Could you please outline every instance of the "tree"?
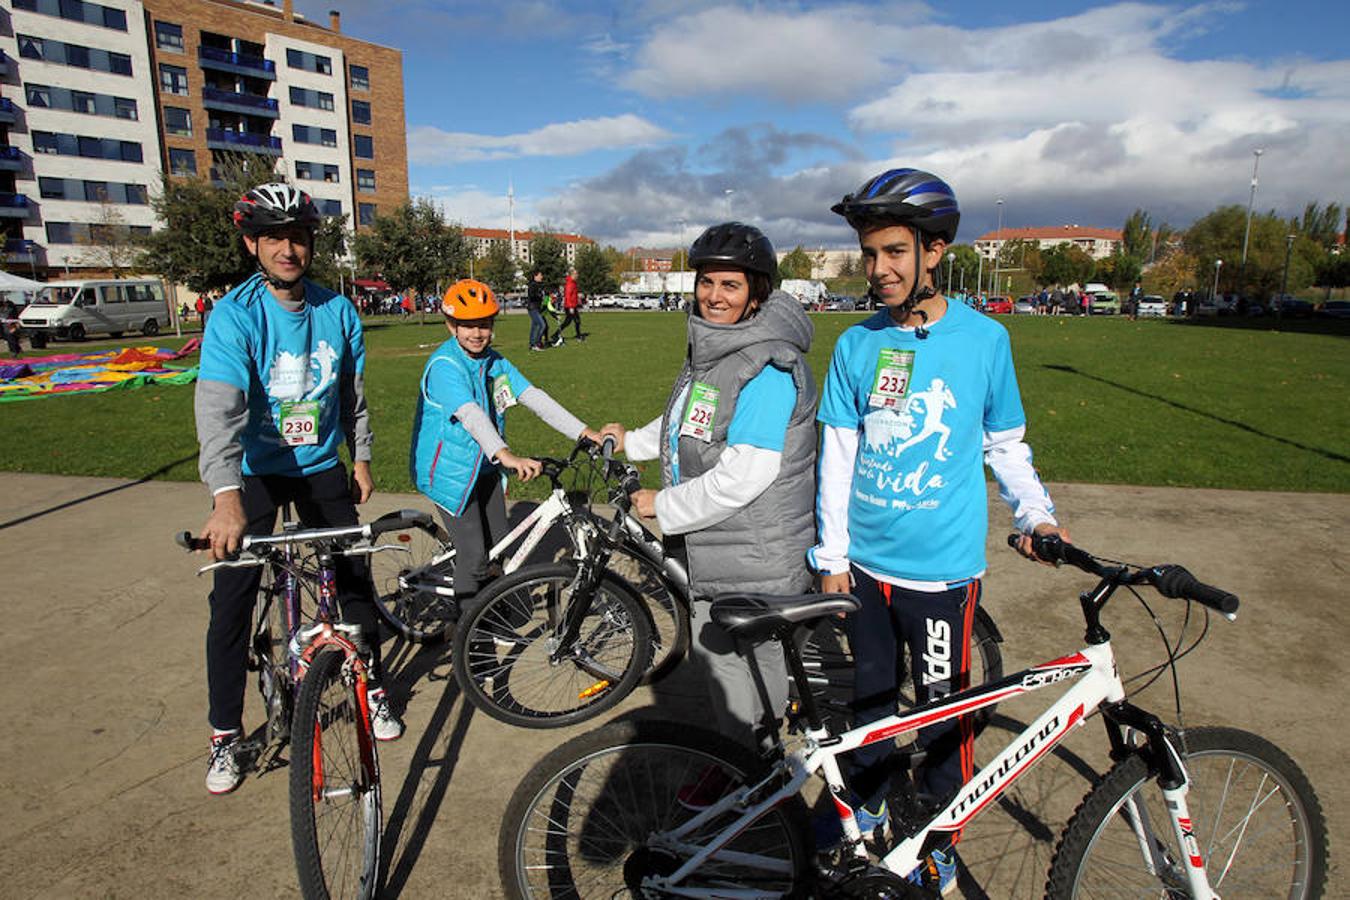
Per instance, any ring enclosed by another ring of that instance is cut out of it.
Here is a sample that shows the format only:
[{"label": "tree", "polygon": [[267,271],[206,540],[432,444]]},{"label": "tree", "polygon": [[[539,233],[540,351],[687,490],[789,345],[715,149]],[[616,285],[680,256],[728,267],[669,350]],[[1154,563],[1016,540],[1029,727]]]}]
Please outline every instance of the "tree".
[{"label": "tree", "polygon": [[607,245],[602,251],[605,259],[616,282],[621,283],[630,271],[631,267],[631,262],[628,256],[616,248]]},{"label": "tree", "polygon": [[846,278],[850,278],[855,277],[859,274],[858,269],[858,262],[854,255],[851,253],[844,257],[838,268],[837,277]]},{"label": "tree", "polygon": [[1039,282],[1044,265],[1044,257],[1037,241],[1022,239],[1015,239],[1004,242],[1000,249],[998,266],[1001,271],[1023,270],[1028,274],[1033,282]]},{"label": "tree", "polygon": [[469,250],[460,228],[446,224],[439,208],[428,200],[421,198],[399,206],[386,216],[378,216],[369,230],[356,235],[353,248],[362,270],[379,273],[396,293],[412,290],[418,296],[437,295],[444,284],[467,273]]},{"label": "tree", "polygon": [[[530,243],[530,272],[539,271],[543,273],[543,286],[546,291],[553,291],[561,285],[567,273],[568,267],[565,257],[565,249],[562,242],[545,226],[540,225],[534,229],[535,236]],[[527,272],[527,279],[531,275]]]},{"label": "tree", "polygon": [[813,268],[811,258],[799,244],[779,261],[778,268],[780,279],[807,279],[811,278]]},{"label": "tree", "polygon": [[963,284],[968,292],[975,292],[977,278],[982,270],[979,253],[970,244],[957,244],[949,247],[949,251],[957,256],[952,265],[952,281],[959,289]]},{"label": "tree", "polygon": [[1301,221],[1295,226],[1298,232],[1319,244],[1325,250],[1331,250],[1335,245],[1337,236],[1344,218],[1341,206],[1335,203],[1328,203],[1324,208],[1315,202],[1311,202],[1306,205]]},{"label": "tree", "polygon": [[1146,293],[1170,298],[1177,292],[1183,290],[1195,290],[1199,285],[1199,268],[1195,257],[1178,248],[1172,250],[1162,257],[1143,274],[1142,285]]},{"label": "tree", "polygon": [[590,295],[615,293],[618,289],[618,284],[604,252],[596,244],[587,244],[578,252],[576,262],[578,290],[583,294]]},{"label": "tree", "polygon": [[1127,290],[1140,281],[1143,269],[1142,261],[1138,258],[1122,252],[1117,252],[1108,257],[1096,261],[1093,276],[1094,280],[1108,285],[1119,290]]},{"label": "tree", "polygon": [[131,230],[120,210],[108,200],[105,191],[100,191],[98,212],[94,222],[90,223],[87,236],[80,236],[79,243],[85,248],[79,255],[80,262],[84,265],[107,271],[115,278],[119,278],[133,269],[141,253],[141,245]]},{"label": "tree", "polygon": [[217,160],[216,171],[220,187],[204,177],[181,178],[162,174],[161,190],[151,201],[152,207],[164,227],[141,240],[143,250],[135,264],[140,270],[160,273],[171,281],[184,284],[195,293],[229,289],[255,270],[256,264],[247,252],[232,219],[233,204],[243,194],[257,185],[278,180],[271,158],[253,154],[224,154]]},{"label": "tree", "polygon": [[1184,244],[1186,251],[1196,259],[1200,271],[1212,280],[1216,261],[1221,259],[1218,288],[1220,292],[1237,292],[1240,280],[1247,298],[1264,298],[1279,291],[1283,280],[1287,235],[1296,234],[1291,250],[1288,287],[1292,292],[1312,284],[1317,264],[1324,252],[1316,241],[1291,229],[1290,223],[1271,212],[1252,216],[1245,274],[1241,270],[1242,247],[1246,224],[1246,209],[1237,205],[1228,205],[1217,209],[1193,224],[1187,233]]},{"label": "tree", "polygon": [[316,232],[313,259],[307,277],[316,282],[337,289],[341,282],[342,275],[347,269],[348,248],[351,240],[351,233],[347,226],[347,215],[333,216],[324,218]]},{"label": "tree", "polygon": [[1041,277],[1045,284],[1065,285],[1085,283],[1093,274],[1096,264],[1090,255],[1080,248],[1070,243],[1060,243],[1041,253],[1042,261]]},{"label": "tree", "polygon": [[498,293],[505,293],[518,289],[517,270],[517,261],[512,257],[509,244],[495,240],[489,247],[487,254],[475,264],[475,271],[478,278]]},{"label": "tree", "polygon": [[1149,213],[1137,208],[1126,220],[1122,229],[1123,239],[1122,254],[1142,263],[1150,259],[1152,252],[1153,230],[1151,226]]}]

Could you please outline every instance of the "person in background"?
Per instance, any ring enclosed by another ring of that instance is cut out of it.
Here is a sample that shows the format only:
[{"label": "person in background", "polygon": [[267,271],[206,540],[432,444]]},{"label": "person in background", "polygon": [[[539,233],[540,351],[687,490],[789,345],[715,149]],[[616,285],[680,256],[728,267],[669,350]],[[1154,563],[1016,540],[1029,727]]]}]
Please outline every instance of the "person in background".
[{"label": "person in background", "polygon": [[563,285],[563,307],[565,315],[561,323],[558,327],[558,335],[560,340],[569,323],[573,325],[575,338],[579,341],[584,341],[586,336],[581,330],[580,315],[582,305],[576,278],[576,269],[569,270]]},{"label": "person in background", "polygon": [[543,308],[546,298],[546,293],[543,283],[543,272],[539,269],[535,269],[527,286],[526,309],[530,318],[529,347],[531,351],[543,351],[548,345],[549,338],[547,326],[543,313]]}]

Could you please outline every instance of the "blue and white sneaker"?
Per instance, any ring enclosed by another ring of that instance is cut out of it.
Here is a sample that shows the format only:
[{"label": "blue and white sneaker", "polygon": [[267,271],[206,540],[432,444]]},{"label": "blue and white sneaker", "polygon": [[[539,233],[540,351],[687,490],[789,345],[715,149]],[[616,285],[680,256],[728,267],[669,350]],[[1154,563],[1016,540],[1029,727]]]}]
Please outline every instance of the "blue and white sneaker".
[{"label": "blue and white sneaker", "polygon": [[945,851],[936,850],[906,877],[910,883],[935,889],[943,896],[947,896],[954,892],[957,886],[957,856],[953,847]]},{"label": "blue and white sneaker", "polygon": [[[828,852],[837,848],[843,843],[844,836],[841,821],[837,814],[832,812],[815,816],[812,821],[812,830],[817,852]],[[869,838],[876,829],[885,827],[889,819],[887,803],[883,800],[875,813],[860,805],[854,811],[854,818],[864,839]]]}]

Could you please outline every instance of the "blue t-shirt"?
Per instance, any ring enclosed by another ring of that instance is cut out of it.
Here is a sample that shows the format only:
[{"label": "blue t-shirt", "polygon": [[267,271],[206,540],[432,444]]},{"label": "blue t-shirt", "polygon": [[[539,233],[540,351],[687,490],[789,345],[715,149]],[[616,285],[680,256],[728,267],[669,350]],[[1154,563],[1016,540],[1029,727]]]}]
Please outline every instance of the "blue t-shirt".
[{"label": "blue t-shirt", "polygon": [[[785,445],[787,428],[797,401],[797,390],[790,372],[772,365],[766,366],[741,389],[731,421],[728,426],[726,445],[745,445],[781,452]],[[674,484],[680,482],[678,443],[680,425],[684,409],[688,402],[689,390],[687,384],[675,407],[678,415],[672,416],[667,436],[670,446]]]},{"label": "blue t-shirt", "polygon": [[[223,296],[215,305],[203,338],[199,378],[227,383],[246,393],[249,417],[241,438],[243,453],[242,471],[246,475],[304,476],[328,469],[339,462],[339,449],[343,441],[340,397],[342,376],[364,372],[364,341],[358,314],[349,300],[312,282],[305,281],[305,303],[297,313],[285,310],[257,274]],[[283,403],[308,402],[317,403],[316,443],[291,445],[282,436]]]},{"label": "blue t-shirt", "polygon": [[[929,581],[960,581],[985,570],[984,549],[988,520],[983,463],[983,432],[1004,430],[1025,425],[1007,332],[999,323],[958,303],[948,302],[946,314],[929,328],[926,340],[894,324],[887,309],[845,331],[833,352],[817,418],[822,424],[860,431],[849,502],[849,559],[885,577]],[[897,350],[913,352],[911,360]]]}]

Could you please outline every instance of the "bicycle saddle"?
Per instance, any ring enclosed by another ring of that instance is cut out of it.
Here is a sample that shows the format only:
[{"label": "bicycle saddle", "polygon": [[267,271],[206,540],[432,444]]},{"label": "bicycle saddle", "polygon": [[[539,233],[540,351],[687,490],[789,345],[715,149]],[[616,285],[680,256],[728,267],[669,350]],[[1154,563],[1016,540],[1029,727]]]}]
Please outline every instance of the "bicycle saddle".
[{"label": "bicycle saddle", "polygon": [[860,608],[859,600],[848,594],[829,593],[825,594],[783,595],[744,593],[719,594],[711,608],[712,619],[735,637],[754,642],[783,638],[797,628],[829,615],[852,612]]}]

